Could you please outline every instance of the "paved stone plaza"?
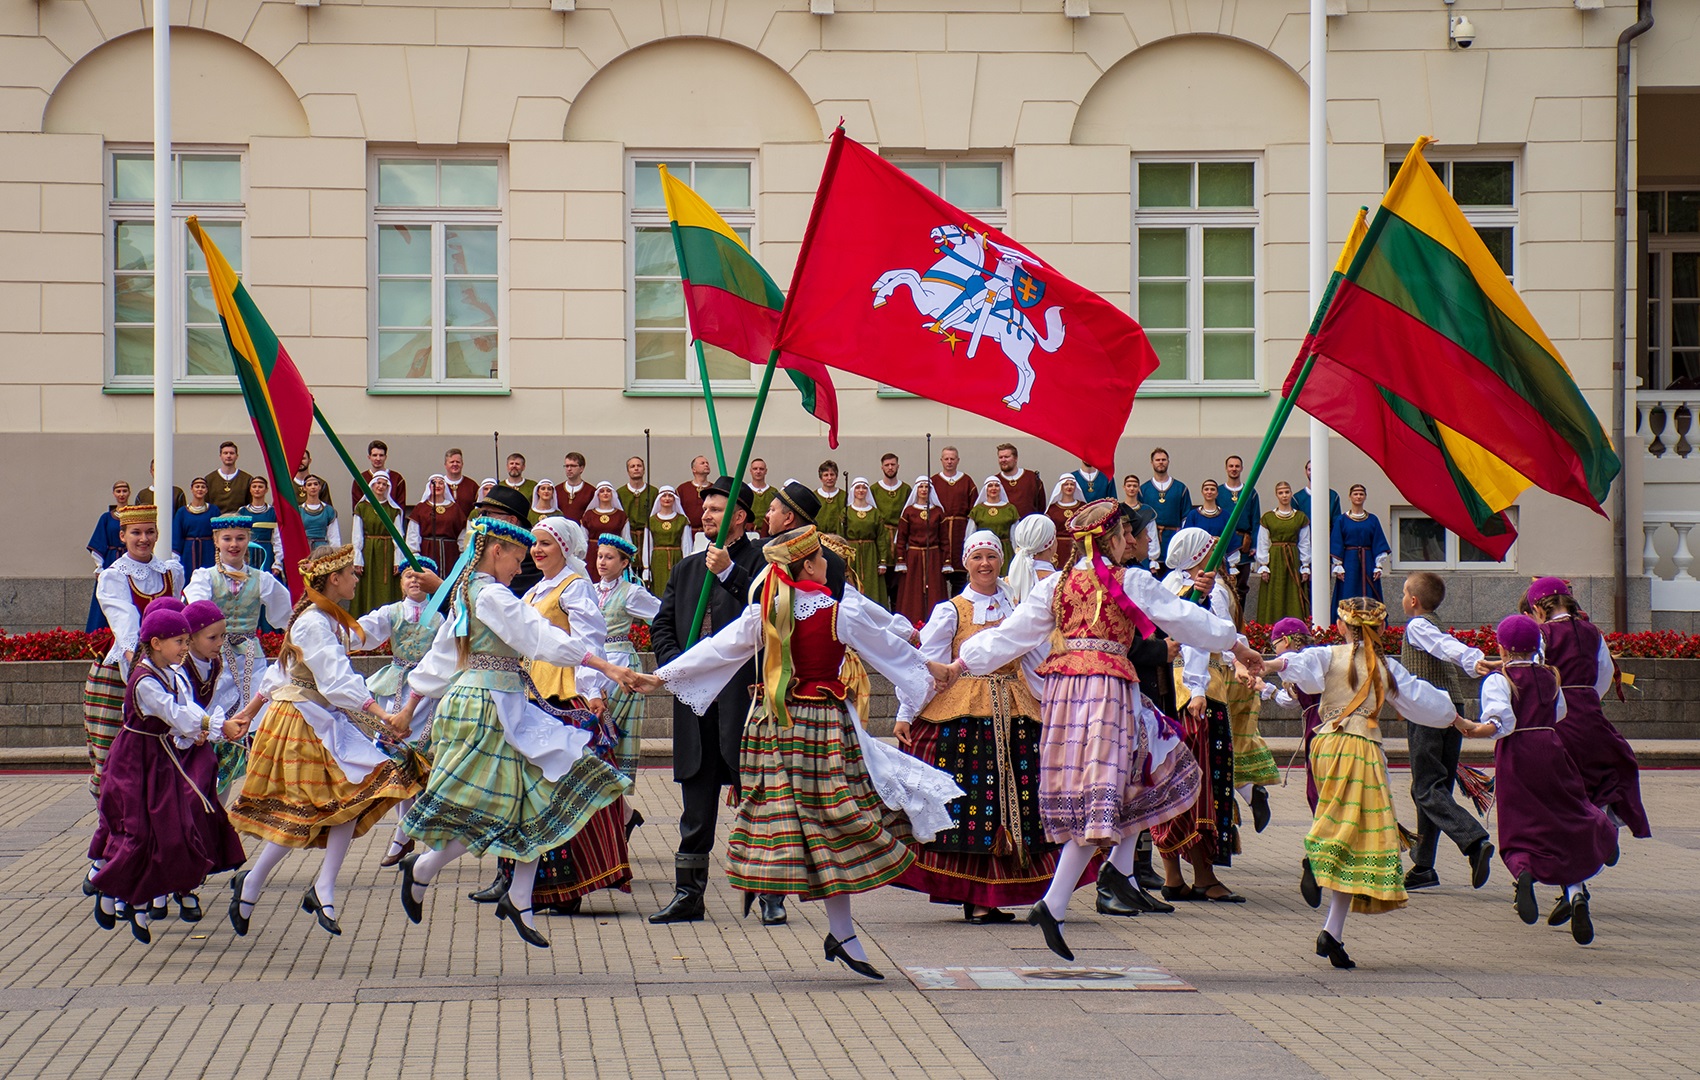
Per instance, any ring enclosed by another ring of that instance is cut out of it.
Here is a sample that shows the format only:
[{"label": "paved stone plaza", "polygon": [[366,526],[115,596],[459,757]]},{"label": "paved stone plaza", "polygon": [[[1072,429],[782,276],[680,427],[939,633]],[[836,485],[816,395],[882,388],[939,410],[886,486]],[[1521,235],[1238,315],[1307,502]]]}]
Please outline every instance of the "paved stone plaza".
[{"label": "paved stone plaza", "polygon": [[[223,877],[203,892],[207,921],[158,925],[152,947],[95,928],[77,886],[94,812],[82,776],[0,776],[0,898],[8,905],[0,954],[0,1075],[23,1077],[716,1077],[1256,1078],[1413,1076],[1668,1077],[1700,1073],[1700,946],[1694,938],[1700,838],[1700,772],[1652,771],[1643,778],[1656,838],[1631,845],[1594,891],[1598,941],[1584,950],[1564,930],[1522,926],[1512,913],[1503,865],[1481,893],[1468,889],[1462,857],[1442,854],[1442,888],[1415,895],[1405,912],[1349,921],[1347,941],[1361,969],[1338,973],[1310,953],[1319,921],[1294,887],[1305,815],[1302,784],[1274,791],[1275,820],[1222,877],[1250,900],[1245,906],[1186,904],[1176,915],[1117,920],[1094,915],[1089,890],[1076,895],[1068,934],[1082,964],[1164,967],[1198,992],[918,991],[899,968],[959,965],[1051,966],[1037,931],[1024,926],[968,928],[953,910],[889,888],[858,902],[859,921],[888,980],[873,984],[821,961],[824,913],[793,902],[791,925],[769,930],[735,916],[735,898],[717,871],[707,923],[652,928],[642,918],[670,894],[676,793],[664,769],[644,772],[636,798],[651,823],[634,837],[634,894],[596,894],[581,917],[543,920],[555,948],[535,951],[462,894],[488,879],[492,865],[463,860],[432,889],[423,926],[409,925],[396,902],[396,875],[376,868],[386,828],[355,843],[339,893],[343,938],[328,937],[297,906],[319,860],[295,855],[278,871],[245,939],[234,937],[224,916]],[[1403,771],[1394,773],[1403,818],[1411,818]]]}]

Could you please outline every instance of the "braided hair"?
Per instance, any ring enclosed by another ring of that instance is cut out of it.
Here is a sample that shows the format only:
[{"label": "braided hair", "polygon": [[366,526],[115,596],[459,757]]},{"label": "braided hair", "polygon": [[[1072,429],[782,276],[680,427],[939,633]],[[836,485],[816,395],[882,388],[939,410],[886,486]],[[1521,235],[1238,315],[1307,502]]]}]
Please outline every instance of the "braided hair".
[{"label": "braided hair", "polygon": [[[303,654],[300,648],[292,640],[291,633],[297,620],[306,610],[315,606],[309,592],[303,589],[303,595],[295,602],[286,625],[284,637],[277,657],[283,665],[285,671],[301,662]],[[315,592],[322,593],[332,573],[322,573],[306,578],[306,585]],[[312,549],[309,555],[308,562],[327,556],[338,549],[328,544],[321,544]]]},{"label": "braided hair", "polygon": [[[449,611],[454,612],[458,605],[464,605],[470,613],[472,603],[469,593],[469,587],[491,541],[487,532],[475,529],[471,535],[472,557],[466,562],[466,568],[452,585]],[[456,632],[456,646],[458,667],[464,669],[469,663],[472,650],[470,644],[470,619],[467,619],[465,633]]]}]

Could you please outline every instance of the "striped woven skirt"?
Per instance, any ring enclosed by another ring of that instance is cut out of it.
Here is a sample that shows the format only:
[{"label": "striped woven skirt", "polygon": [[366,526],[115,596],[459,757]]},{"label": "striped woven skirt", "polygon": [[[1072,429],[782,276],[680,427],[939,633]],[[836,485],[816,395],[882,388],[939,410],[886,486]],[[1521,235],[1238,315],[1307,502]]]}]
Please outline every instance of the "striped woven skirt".
[{"label": "striped woven skirt", "polygon": [[1218,695],[1227,707],[1232,735],[1233,769],[1233,786],[1238,787],[1247,784],[1271,786],[1279,782],[1280,774],[1274,755],[1259,731],[1260,699],[1257,692],[1245,686],[1218,665],[1213,665],[1209,696],[1214,697]]},{"label": "striped woven skirt", "polygon": [[1219,700],[1207,698],[1203,717],[1196,721],[1183,716],[1184,744],[1198,762],[1206,781],[1179,815],[1152,827],[1152,841],[1159,852],[1194,862],[1204,861],[1217,866],[1229,866],[1238,848],[1238,832],[1235,824],[1233,739],[1227,707]]},{"label": "striped woven skirt", "polygon": [[[609,711],[623,735],[612,751],[612,764],[629,779],[634,780],[641,752],[641,731],[647,700],[644,696],[616,687],[611,692],[607,700]],[[635,649],[629,642],[611,642],[607,647],[607,658],[610,662],[635,671],[643,671],[643,665]]]},{"label": "striped woven skirt", "polygon": [[[603,889],[613,889],[630,894],[633,877],[625,834],[626,802],[621,797],[596,812],[566,844],[548,851],[541,856],[533,894],[533,908],[539,910],[566,903]],[[502,878],[511,882],[515,862],[502,857],[497,863]]]},{"label": "striped woven skirt", "polygon": [[254,735],[242,791],[228,812],[237,831],[291,848],[325,847],[328,829],[352,821],[356,838],[377,824],[394,805],[420,790],[415,770],[391,761],[376,767],[358,783],[350,781],[293,702],[275,699],[266,707]]},{"label": "striped woven skirt", "polygon": [[1310,769],[1318,788],[1318,803],[1313,823],[1305,838],[1305,849],[1316,881],[1322,888],[1353,894],[1352,911],[1363,913],[1379,913],[1403,907],[1407,901],[1401,866],[1402,843],[1390,797],[1386,767],[1381,747],[1371,739],[1339,731],[1316,733],[1310,748]]},{"label": "striped woven skirt", "polygon": [[730,884],[742,891],[798,895],[808,900],[861,892],[891,883],[908,869],[913,860],[905,817],[887,811],[869,779],[850,714],[839,703],[807,701],[788,705],[793,724],[783,729],[760,705],[744,727],[740,761],[742,797],[730,836],[727,858]]},{"label": "striped woven skirt", "polygon": [[101,779],[112,742],[122,726],[122,707],[127,687],[118,665],[100,662],[91,666],[84,687],[85,734],[92,773],[89,783],[91,794],[98,799]]},{"label": "striped woven skirt", "polygon": [[551,782],[504,739],[504,730],[491,692],[483,687],[454,685],[443,698],[434,716],[434,755],[429,781],[402,823],[406,834],[437,850],[452,840],[463,841],[474,856],[494,855],[524,862],[535,860],[578,834],[598,811],[614,803],[629,785],[609,763],[590,753],[579,758],[558,781]]}]

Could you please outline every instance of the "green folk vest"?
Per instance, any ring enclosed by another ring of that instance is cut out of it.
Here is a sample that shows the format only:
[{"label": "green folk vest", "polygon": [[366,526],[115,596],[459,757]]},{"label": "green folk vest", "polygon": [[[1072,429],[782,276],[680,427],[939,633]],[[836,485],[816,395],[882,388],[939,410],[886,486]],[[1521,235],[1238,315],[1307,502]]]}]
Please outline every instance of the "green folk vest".
[{"label": "green folk vest", "polygon": [[246,571],[251,578],[240,591],[232,591],[228,576],[215,567],[212,571],[211,597],[225,616],[226,626],[228,634],[245,636],[255,634],[258,629],[263,598],[263,588],[252,580],[254,575],[261,572],[250,568]]},{"label": "green folk vest", "polygon": [[[1400,659],[1403,666],[1413,675],[1433,685],[1447,693],[1455,706],[1463,706],[1473,695],[1463,670],[1456,665],[1436,657],[1413,645],[1407,636],[1404,641]],[[1444,629],[1433,615],[1420,615],[1412,618],[1425,620],[1437,628]]]}]

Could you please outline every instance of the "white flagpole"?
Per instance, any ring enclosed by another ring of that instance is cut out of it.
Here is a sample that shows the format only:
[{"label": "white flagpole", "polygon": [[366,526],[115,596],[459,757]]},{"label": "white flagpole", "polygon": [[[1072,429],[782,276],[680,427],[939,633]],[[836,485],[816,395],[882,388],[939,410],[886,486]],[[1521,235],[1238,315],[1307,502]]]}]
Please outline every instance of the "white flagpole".
[{"label": "white flagpole", "polygon": [[[1327,244],[1327,27],[1326,0],[1311,0],[1309,13],[1310,45],[1309,95],[1309,277],[1310,311],[1315,311],[1321,303],[1329,275]],[[1312,623],[1330,626],[1334,621],[1330,551],[1331,526],[1330,509],[1329,429],[1314,417],[1310,421],[1312,540],[1313,575],[1311,585]]]},{"label": "white flagpole", "polygon": [[173,213],[174,173],[171,145],[170,110],[170,0],[153,0],[154,233],[154,483],[155,499],[158,506],[159,551],[168,552],[172,546],[175,410],[174,389],[177,276]]}]

